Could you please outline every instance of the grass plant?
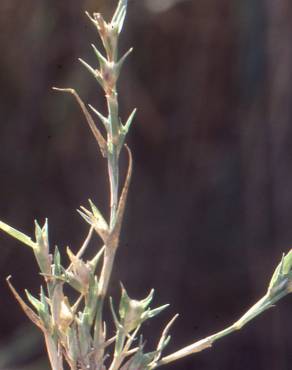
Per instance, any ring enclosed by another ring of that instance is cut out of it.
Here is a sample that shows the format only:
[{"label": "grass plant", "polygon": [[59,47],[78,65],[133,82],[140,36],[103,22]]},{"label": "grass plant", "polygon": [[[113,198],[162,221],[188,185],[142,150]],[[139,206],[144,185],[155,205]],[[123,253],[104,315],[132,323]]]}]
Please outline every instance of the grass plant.
[{"label": "grass plant", "polygon": [[[97,109],[84,103],[75,90],[71,88],[54,88],[54,90],[70,94],[77,102],[96,141],[101,154],[107,162],[110,194],[109,219],[105,217],[94,203],[90,199],[87,207],[82,206],[78,211],[83,220],[88,224],[88,234],[78,252],[74,254],[68,246],[66,253],[69,264],[64,263],[66,257],[61,255],[57,246],[53,252],[49,244],[48,220],[42,226],[35,220],[35,235],[33,239],[0,220],[0,228],[30,248],[34,254],[43,280],[39,297],[35,297],[26,291],[26,302],[18,293],[8,277],[7,282],[15,298],[26,315],[43,333],[52,370],[63,370],[66,363],[73,370],[81,369],[100,370],[131,370],[154,369],[208,348],[217,340],[240,329],[251,320],[272,306],[280,299],[292,291],[292,250],[283,256],[273,275],[265,295],[240,318],[235,323],[221,331],[193,343],[171,354],[165,354],[165,349],[170,339],[169,331],[178,315],[171,318],[160,335],[157,346],[150,352],[146,352],[142,333],[143,323],[166,309],[168,305],[150,309],[154,294],[154,289],[142,300],[131,299],[124,286],[121,286],[121,297],[117,310],[112,299],[108,297],[108,288],[119,242],[122,224],[132,172],[132,154],[125,140],[135,116],[136,108],[130,113],[126,122],[122,122],[119,113],[117,83],[122,67],[132,50],[132,48],[119,58],[118,45],[127,10],[127,0],[119,0],[116,10],[110,22],[106,22],[100,13],[86,14],[89,20],[98,32],[104,48],[105,54],[92,45],[99,67],[93,67],[80,58],[81,63],[95,79],[104,92],[107,105],[107,116],[102,115]],[[121,192],[119,192],[120,173],[119,159],[122,149],[128,154],[128,168]],[[83,257],[95,232],[100,237],[100,246],[95,256],[88,261]],[[110,307],[115,328],[115,333],[108,333],[104,317],[104,310]],[[64,293],[64,286],[69,286],[79,295],[73,303]],[[104,127],[106,138],[101,132],[93,117],[97,118]]]}]

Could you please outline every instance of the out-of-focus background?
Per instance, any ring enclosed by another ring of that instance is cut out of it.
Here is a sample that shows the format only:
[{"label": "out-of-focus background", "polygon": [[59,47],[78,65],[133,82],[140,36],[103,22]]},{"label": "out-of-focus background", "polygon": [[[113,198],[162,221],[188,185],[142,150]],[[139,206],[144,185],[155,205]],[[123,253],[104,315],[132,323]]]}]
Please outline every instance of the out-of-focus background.
[{"label": "out-of-focus background", "polygon": [[[133,107],[139,107],[137,118],[128,138],[134,157],[134,171],[122,236],[110,293],[117,297],[118,282],[122,280],[132,297],[143,298],[152,287],[156,288],[156,304],[171,302],[171,308],[146,326],[149,349],[154,344],[163,325],[176,312],[182,314],[172,330],[170,351],[221,329],[236,319],[265,292],[269,279],[283,252],[292,248],[292,6],[291,0],[130,0],[126,24],[121,43],[121,51],[133,46],[135,50],[124,69],[120,82],[121,115],[125,119]],[[52,246],[57,243],[62,250],[69,244],[75,251],[88,229],[74,210],[90,197],[105,210],[108,202],[106,168],[83,118],[72,97],[52,92],[50,86],[75,87],[84,99],[105,112],[104,99],[100,88],[77,61],[79,56],[91,63],[96,63],[89,43],[99,44],[96,31],[84,15],[84,10],[98,11],[111,15],[116,0],[0,0],[0,219],[29,234],[33,234],[33,219],[49,218]],[[291,298],[290,296],[241,331],[216,343],[213,348],[168,367],[170,369],[231,370],[290,370],[292,361]],[[24,316],[7,289],[5,277],[12,273],[14,284],[22,294],[25,287],[37,294],[40,282],[33,256],[29,249],[1,233],[0,274],[0,370],[20,370],[47,369],[42,338]]]}]

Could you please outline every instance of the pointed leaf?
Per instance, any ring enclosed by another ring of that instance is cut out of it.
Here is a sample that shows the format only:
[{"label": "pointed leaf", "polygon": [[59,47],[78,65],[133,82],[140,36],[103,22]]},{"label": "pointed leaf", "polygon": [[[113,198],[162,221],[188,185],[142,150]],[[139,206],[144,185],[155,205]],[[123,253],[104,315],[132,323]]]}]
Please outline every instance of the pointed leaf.
[{"label": "pointed leaf", "polygon": [[130,48],[120,59],[117,63],[115,67],[117,76],[119,76],[121,69],[128,56],[132,53],[133,49],[134,48]]},{"label": "pointed leaf", "polygon": [[36,243],[32,241],[30,237],[12,227],[5,223],[1,221],[0,222],[0,229],[1,229],[8,234],[18,240],[30,247],[35,248],[36,244]]},{"label": "pointed leaf", "polygon": [[147,319],[152,318],[158,315],[159,314],[168,307],[169,307],[169,304],[164,304],[166,305],[163,305],[157,308],[150,310],[149,308],[149,310],[145,312],[145,318]]},{"label": "pointed leaf", "polygon": [[112,19],[111,24],[116,26],[117,28],[118,33],[120,33],[122,29],[124,22],[126,14],[128,0],[120,0],[118,4],[117,8],[114,14]]},{"label": "pointed leaf", "polygon": [[92,67],[86,62],[82,59],[80,58],[78,59],[85,68],[90,72],[100,85],[104,90],[104,83],[100,72]]},{"label": "pointed leaf", "polygon": [[44,331],[44,327],[40,319],[35,313],[23,300],[13,286],[10,281],[11,276],[9,276],[6,280],[10,289],[12,292],[15,298],[26,315],[31,321],[43,331]]},{"label": "pointed leaf", "polygon": [[[108,63],[107,59],[103,56],[95,46],[96,45],[92,44],[91,45],[97,58],[99,62],[100,67],[101,69],[108,64]],[[92,73],[92,70],[89,71]],[[90,65],[89,67],[91,68]]]},{"label": "pointed leaf", "polygon": [[117,20],[120,16],[121,13],[123,9],[123,7],[127,7],[127,5],[128,1],[126,0],[119,0],[117,7],[111,21],[111,23],[113,23],[117,22]]},{"label": "pointed leaf", "polygon": [[35,308],[38,312],[43,310],[43,306],[42,302],[41,302],[36,298],[30,294],[31,293],[27,290],[25,290],[25,292],[27,296],[27,297],[30,302]]},{"label": "pointed leaf", "polygon": [[[155,365],[157,362],[161,357],[162,352],[171,340],[171,336],[168,335],[170,329],[174,322],[177,318],[180,315],[176,314],[169,322],[164,329],[161,336],[157,346],[157,354],[154,359],[153,361],[153,365]],[[155,366],[153,366],[154,369]]]},{"label": "pointed leaf", "polygon": [[77,211],[81,216],[89,225],[93,226],[92,223],[92,218],[90,212],[82,206],[81,207],[79,207],[83,210],[82,211],[78,209],[77,210]]},{"label": "pointed leaf", "polygon": [[132,123],[137,111],[137,109],[135,108],[130,115],[125,125],[122,126],[122,130],[125,136],[127,134]]},{"label": "pointed leaf", "polygon": [[150,304],[153,299],[155,291],[153,290],[155,289],[151,289],[150,293],[149,294],[146,298],[141,301],[142,306],[143,304],[144,309],[146,309]]},{"label": "pointed leaf", "polygon": [[100,149],[103,156],[103,157],[107,157],[107,145],[106,141],[96,126],[94,121],[92,117],[81,99],[74,89],[65,89],[53,88],[54,90],[66,92],[72,94],[75,98],[81,109],[92,132],[98,144]]},{"label": "pointed leaf", "polygon": [[108,118],[105,117],[97,110],[91,105],[90,104],[88,105],[91,110],[95,113],[103,124],[106,130],[108,131],[109,127],[109,122]]},{"label": "pointed leaf", "polygon": [[87,264],[90,268],[92,273],[94,273],[96,269],[97,264],[98,264],[101,259],[102,255],[103,255],[105,250],[105,246],[103,246],[92,260],[87,262]]}]

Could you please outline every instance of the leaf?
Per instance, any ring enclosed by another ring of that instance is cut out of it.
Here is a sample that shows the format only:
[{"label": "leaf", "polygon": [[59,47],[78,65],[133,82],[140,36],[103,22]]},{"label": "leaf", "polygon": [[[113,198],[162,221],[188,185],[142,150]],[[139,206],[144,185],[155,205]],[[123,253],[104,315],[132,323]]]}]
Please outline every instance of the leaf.
[{"label": "leaf", "polygon": [[157,353],[153,361],[153,365],[155,365],[160,358],[162,353],[162,352],[168,344],[171,338],[168,334],[171,327],[179,315],[177,313],[169,322],[164,329],[161,336],[157,346]]},{"label": "leaf", "polygon": [[44,332],[45,330],[43,325],[40,319],[35,313],[24,301],[20,296],[13,286],[10,281],[11,277],[10,275],[6,280],[10,289],[12,292],[15,298],[26,315],[30,320]]},{"label": "leaf", "polygon": [[118,34],[119,33],[120,33],[122,29],[124,22],[126,14],[128,0],[120,0],[117,7],[115,12],[112,18],[111,24],[115,27],[117,27]]},{"label": "leaf", "polygon": [[41,311],[43,311],[43,306],[42,302],[38,300],[38,299],[31,295],[29,291],[27,290],[25,290],[25,292],[27,296],[27,297],[30,302],[35,308],[38,312]]},{"label": "leaf", "polygon": [[120,59],[116,64],[115,67],[116,80],[117,79],[121,71],[121,69],[128,56],[132,53],[133,49],[133,47],[131,47]]},{"label": "leaf", "polygon": [[74,89],[68,88],[62,89],[54,87],[53,89],[57,91],[61,91],[66,92],[72,94],[75,98],[81,109],[92,132],[98,144],[103,157],[107,157],[107,145],[106,141],[96,126],[94,121],[92,117],[87,109],[85,105],[77,93]]},{"label": "leaf", "polygon": [[92,273],[94,273],[96,269],[97,264],[99,263],[102,256],[104,254],[105,246],[103,246],[98,252],[95,256],[95,257],[91,258],[93,259],[87,262],[88,265],[91,269]]},{"label": "leaf", "polygon": [[137,111],[137,109],[135,108],[130,115],[126,123],[122,127],[122,131],[123,129],[124,134],[127,134],[132,123],[134,118]]},{"label": "leaf", "polygon": [[41,300],[39,300],[32,295],[31,294],[28,290],[25,290],[28,299],[37,311],[40,318],[44,324],[45,328],[49,330],[50,330],[51,326],[51,318],[45,296],[44,295],[43,289],[41,286],[41,292],[40,297],[41,295]]},{"label": "leaf", "polygon": [[108,131],[109,129],[109,122],[108,118],[104,116],[96,109],[91,105],[90,104],[88,105],[91,110],[95,113],[103,124],[106,130]]},{"label": "leaf", "polygon": [[1,221],[0,222],[0,229],[1,229],[8,234],[16,239],[20,241],[28,246],[32,247],[30,248],[34,248],[36,247],[36,243],[32,241],[30,237],[29,237],[25,234],[19,231],[5,223]]},{"label": "leaf", "polygon": [[169,304],[164,304],[166,305],[163,305],[157,308],[150,310],[149,308],[149,310],[145,312],[145,319],[153,318],[154,317],[158,315],[159,314],[168,307],[169,307]]},{"label": "leaf", "polygon": [[[96,45],[92,44],[91,45],[97,58],[99,62],[100,67],[101,69],[105,67],[108,63],[107,59],[103,56],[95,46]],[[90,72],[92,72],[91,70]]]},{"label": "leaf", "polygon": [[136,114],[137,110],[136,108],[135,108],[130,115],[127,120],[125,124],[126,125],[121,124],[119,129],[120,133],[120,140],[118,148],[119,153],[121,149],[124,144],[126,136],[128,132]]},{"label": "leaf", "polygon": [[102,77],[100,71],[97,70],[92,67],[86,62],[83,59],[79,58],[80,63],[90,72],[100,85],[104,90],[104,82]]}]

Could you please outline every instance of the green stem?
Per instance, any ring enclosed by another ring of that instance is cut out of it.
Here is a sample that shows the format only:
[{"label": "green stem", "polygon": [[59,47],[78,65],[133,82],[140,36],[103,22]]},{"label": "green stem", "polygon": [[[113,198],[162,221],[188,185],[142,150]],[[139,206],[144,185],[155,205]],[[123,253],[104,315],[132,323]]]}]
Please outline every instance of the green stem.
[{"label": "green stem", "polygon": [[169,355],[164,357],[156,364],[155,368],[175,361],[179,359],[190,355],[196,353],[200,352],[212,346],[215,341],[224,337],[240,329],[257,316],[262,313],[269,308],[281,298],[282,298],[284,294],[280,293],[275,296],[272,296],[268,293],[263,297],[254,305],[238,320],[230,326],[214,334],[196,342],[177,351]]},{"label": "green stem", "polygon": [[[115,86],[109,95],[106,95],[108,110],[109,129],[107,138],[108,152],[108,170],[110,186],[110,230],[112,231],[116,222],[116,216],[118,204],[119,172],[119,143],[120,139],[119,130],[119,118],[117,94]],[[104,300],[107,290],[112,271],[117,246],[106,245],[103,264],[100,281],[100,293],[102,300]]]},{"label": "green stem", "polygon": [[118,202],[119,173],[119,154],[118,150],[120,137],[119,132],[119,128],[120,124],[119,120],[118,97],[116,90],[116,86],[114,86],[110,93],[106,95],[107,104],[108,110],[108,115],[109,129],[107,138],[108,152],[108,169],[110,184],[110,190],[111,202],[110,206],[111,210],[110,221],[110,228],[113,229],[116,219],[116,213]]},{"label": "green stem", "polygon": [[108,169],[110,185],[110,229],[113,229],[115,223],[118,200],[119,173],[118,169],[119,167],[119,160],[118,156],[117,149],[113,144],[111,148],[108,153]]}]

